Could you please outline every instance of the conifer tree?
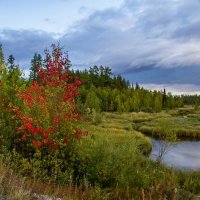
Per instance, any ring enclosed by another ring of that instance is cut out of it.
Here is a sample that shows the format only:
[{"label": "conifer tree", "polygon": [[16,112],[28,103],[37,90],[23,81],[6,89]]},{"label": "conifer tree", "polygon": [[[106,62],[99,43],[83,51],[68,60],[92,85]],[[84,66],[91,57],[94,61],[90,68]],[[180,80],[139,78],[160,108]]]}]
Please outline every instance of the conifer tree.
[{"label": "conifer tree", "polygon": [[35,53],[33,59],[31,61],[31,65],[32,65],[30,69],[30,74],[29,79],[32,81],[37,80],[37,76],[38,76],[39,69],[42,65],[42,58],[40,54]]},{"label": "conifer tree", "polygon": [[11,54],[8,59],[8,67],[9,71],[13,71],[15,66],[14,62],[15,60],[14,56]]},{"label": "conifer tree", "polygon": [[167,101],[167,97],[165,87],[163,93],[162,98],[162,102],[163,108],[166,108]]},{"label": "conifer tree", "polygon": [[138,90],[140,89],[140,87],[137,81],[136,84],[135,89]]},{"label": "conifer tree", "polygon": [[67,69],[71,68],[72,65],[70,60],[69,59],[68,50],[66,53],[66,65]]}]

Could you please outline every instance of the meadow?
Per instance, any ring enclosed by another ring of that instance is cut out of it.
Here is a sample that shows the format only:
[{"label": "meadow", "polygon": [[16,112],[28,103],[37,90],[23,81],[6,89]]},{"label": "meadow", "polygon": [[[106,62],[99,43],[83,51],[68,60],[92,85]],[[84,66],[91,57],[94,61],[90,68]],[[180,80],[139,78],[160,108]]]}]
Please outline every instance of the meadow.
[{"label": "meadow", "polygon": [[189,140],[196,139],[200,138],[200,123],[199,125],[200,119],[200,114],[199,110],[194,109],[194,107],[190,106],[186,106],[183,108],[179,108],[167,111],[163,111],[160,113],[151,114],[145,113],[138,113],[134,115],[133,113],[133,117],[134,119],[133,121],[135,129],[141,132],[152,136],[156,126],[159,120],[162,119],[170,120],[172,123],[172,128],[178,138],[188,138]]}]

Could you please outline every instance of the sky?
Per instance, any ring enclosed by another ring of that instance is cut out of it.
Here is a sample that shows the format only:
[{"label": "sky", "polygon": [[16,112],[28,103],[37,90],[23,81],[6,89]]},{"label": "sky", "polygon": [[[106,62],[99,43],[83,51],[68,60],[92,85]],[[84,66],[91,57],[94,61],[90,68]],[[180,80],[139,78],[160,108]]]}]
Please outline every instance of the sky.
[{"label": "sky", "polygon": [[44,49],[49,48],[51,44],[59,42],[64,49],[69,52],[69,57],[75,69],[83,69],[95,65],[103,65],[112,68],[113,73],[120,74],[127,78],[131,82],[138,83],[148,89],[157,89],[161,90],[165,87],[167,91],[178,94],[183,93],[200,93],[200,0],[91,0],[0,0],[0,38],[6,58],[13,53],[17,63],[27,74],[30,67],[30,62],[35,52],[43,54]]}]

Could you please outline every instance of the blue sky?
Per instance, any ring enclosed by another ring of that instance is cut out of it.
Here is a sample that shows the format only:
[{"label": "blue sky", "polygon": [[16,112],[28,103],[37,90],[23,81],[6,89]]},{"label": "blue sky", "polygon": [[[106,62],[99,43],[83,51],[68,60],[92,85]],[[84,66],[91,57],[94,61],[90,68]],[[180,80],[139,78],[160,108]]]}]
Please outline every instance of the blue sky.
[{"label": "blue sky", "polygon": [[21,68],[27,71],[29,67],[31,58],[35,52],[42,53],[44,49],[59,41],[64,48],[69,51],[70,58],[75,68],[84,68],[95,65],[103,65],[111,67],[115,73],[123,74],[126,77],[133,83],[138,82],[147,88],[154,89],[161,89],[165,86],[168,91],[193,93],[200,91],[200,0],[109,0],[105,1],[93,0],[4,0],[0,0],[0,43],[2,43],[6,57],[10,54],[14,55]]}]

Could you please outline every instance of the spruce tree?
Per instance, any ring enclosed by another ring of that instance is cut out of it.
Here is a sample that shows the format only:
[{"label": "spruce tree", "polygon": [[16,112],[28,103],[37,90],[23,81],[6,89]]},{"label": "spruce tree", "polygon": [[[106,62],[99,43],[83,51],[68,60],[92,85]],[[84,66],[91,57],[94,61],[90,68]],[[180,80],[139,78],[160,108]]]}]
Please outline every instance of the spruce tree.
[{"label": "spruce tree", "polygon": [[30,73],[29,78],[31,81],[37,80],[38,72],[40,68],[42,65],[42,58],[40,54],[35,53],[33,59],[31,61],[31,65],[32,65],[30,69]]},{"label": "spruce tree", "polygon": [[9,71],[13,71],[15,66],[14,62],[15,60],[14,56],[11,54],[8,58],[8,67]]},{"label": "spruce tree", "polygon": [[162,99],[162,104],[163,108],[166,108],[167,102],[167,97],[165,87],[163,92]]},{"label": "spruce tree", "polygon": [[66,67],[67,69],[71,68],[72,65],[70,60],[69,59],[68,50],[66,53],[66,59],[67,63],[66,61]]}]

